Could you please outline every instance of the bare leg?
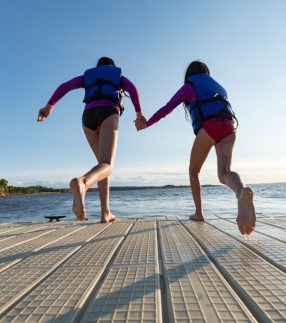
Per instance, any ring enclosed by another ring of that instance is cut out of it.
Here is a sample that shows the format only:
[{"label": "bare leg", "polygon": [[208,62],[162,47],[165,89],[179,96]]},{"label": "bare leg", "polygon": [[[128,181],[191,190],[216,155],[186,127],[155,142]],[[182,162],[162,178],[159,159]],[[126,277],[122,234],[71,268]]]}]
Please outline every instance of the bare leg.
[{"label": "bare leg", "polygon": [[98,164],[87,173],[81,177],[71,180],[71,187],[80,187],[80,189],[72,190],[74,194],[74,204],[76,204],[77,213],[75,212],[76,215],[81,214],[81,219],[85,219],[85,214],[84,199],[86,191],[97,182],[99,185],[99,193],[101,202],[103,202],[102,207],[102,217],[101,221],[104,222],[114,221],[116,218],[109,212],[109,188],[108,181],[102,182],[108,178],[112,171],[116,153],[118,134],[118,127],[119,115],[113,115],[104,120],[101,125],[99,134],[89,129],[85,128],[84,129],[87,139],[98,160]]},{"label": "bare leg", "polygon": [[238,198],[244,186],[239,176],[236,172],[231,171],[232,152],[236,137],[235,133],[228,136],[215,145],[216,152],[217,156],[217,161],[218,177],[221,183],[226,185],[232,189],[236,194],[237,198]]},{"label": "bare leg", "polygon": [[[105,223],[108,222],[113,221],[117,219],[117,217],[112,214],[110,210],[109,201],[109,177],[107,177],[101,181],[97,182],[99,193],[100,202],[101,208],[101,222]],[[94,153],[98,161],[99,159],[99,133],[100,132],[91,130],[83,126],[83,129],[90,146]]]},{"label": "bare leg", "polygon": [[199,173],[204,162],[205,161],[210,150],[215,143],[215,142],[206,132],[203,128],[202,128],[197,135],[192,148],[190,160],[189,172],[190,182],[191,188],[196,210],[195,213],[190,216],[191,220],[203,221],[204,220],[202,208],[201,197],[201,188],[199,178]]},{"label": "bare leg", "polygon": [[254,230],[256,218],[255,213],[253,202],[253,191],[249,188],[245,188],[238,174],[230,169],[231,166],[232,152],[236,136],[235,132],[234,134],[228,136],[215,145],[216,150],[217,158],[218,175],[220,182],[226,185],[232,189],[236,194],[238,201],[238,209],[237,222],[239,230],[243,234],[250,234]]},{"label": "bare leg", "polygon": [[117,220],[117,217],[111,213],[109,205],[109,177],[107,177],[107,178],[100,182],[98,182],[99,195],[101,206],[101,221],[102,223],[106,223],[111,222]]}]

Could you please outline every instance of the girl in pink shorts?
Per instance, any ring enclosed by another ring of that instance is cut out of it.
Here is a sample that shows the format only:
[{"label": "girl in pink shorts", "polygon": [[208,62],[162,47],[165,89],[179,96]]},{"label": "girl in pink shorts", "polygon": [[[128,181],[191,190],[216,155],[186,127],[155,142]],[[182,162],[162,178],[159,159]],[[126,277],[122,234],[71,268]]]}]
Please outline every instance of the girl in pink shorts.
[{"label": "girl in pink shorts", "polygon": [[238,200],[238,209],[237,222],[239,230],[243,234],[250,234],[254,229],[256,220],[255,211],[253,203],[253,192],[250,187],[245,187],[240,178],[239,174],[231,170],[231,163],[233,147],[235,142],[237,122],[228,100],[226,91],[218,82],[211,77],[208,67],[205,63],[198,61],[193,61],[186,70],[184,84],[175,94],[166,105],[161,108],[146,122],[139,120],[135,123],[137,130],[140,130],[149,127],[173,111],[179,105],[183,102],[192,122],[193,130],[196,136],[193,145],[190,158],[189,171],[190,184],[195,206],[195,213],[190,216],[190,220],[202,221],[204,220],[201,196],[201,188],[199,178],[199,174],[203,164],[206,159],[211,148],[215,147],[217,157],[218,177],[221,183],[226,185],[234,191]]}]

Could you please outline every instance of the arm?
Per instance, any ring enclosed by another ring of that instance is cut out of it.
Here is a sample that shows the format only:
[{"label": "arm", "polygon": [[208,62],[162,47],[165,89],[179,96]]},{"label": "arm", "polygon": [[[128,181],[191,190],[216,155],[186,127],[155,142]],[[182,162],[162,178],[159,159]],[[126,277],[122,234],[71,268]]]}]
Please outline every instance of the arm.
[{"label": "arm", "polygon": [[72,90],[84,87],[83,78],[83,76],[78,76],[60,85],[55,91],[44,108],[40,109],[39,112],[37,122],[41,122],[50,115],[54,108],[54,107],[59,100],[65,95]]},{"label": "arm", "polygon": [[136,112],[142,115],[141,112],[141,106],[139,96],[137,89],[133,83],[125,77],[123,76],[122,75],[120,85],[122,89],[123,90],[129,93],[131,100]]},{"label": "arm", "polygon": [[122,76],[121,79],[121,83],[120,85],[122,89],[123,90],[129,93],[131,100],[136,112],[136,116],[135,125],[138,131],[138,129],[137,124],[140,122],[144,122],[145,124],[146,120],[145,117],[142,115],[139,94],[136,87],[135,86],[131,81],[126,78],[127,77]]},{"label": "arm", "polygon": [[179,89],[166,105],[161,108],[156,112],[153,115],[147,122],[146,125],[148,127],[152,125],[169,114],[180,104],[186,101],[188,102],[192,102],[196,97],[195,91],[192,85],[188,83],[186,83]]}]

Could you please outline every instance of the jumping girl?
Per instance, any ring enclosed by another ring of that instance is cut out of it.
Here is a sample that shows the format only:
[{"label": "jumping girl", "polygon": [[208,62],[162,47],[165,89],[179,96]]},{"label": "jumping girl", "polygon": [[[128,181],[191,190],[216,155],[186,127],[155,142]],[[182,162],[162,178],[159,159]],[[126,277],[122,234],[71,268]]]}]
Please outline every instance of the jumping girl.
[{"label": "jumping girl", "polygon": [[219,181],[228,186],[235,192],[238,202],[238,209],[237,222],[239,230],[243,234],[249,234],[254,230],[256,219],[255,211],[253,201],[253,192],[250,187],[245,187],[240,178],[238,173],[231,171],[231,163],[233,147],[235,142],[236,134],[236,119],[234,114],[228,101],[227,94],[224,88],[210,76],[209,69],[205,63],[198,61],[193,61],[188,67],[185,74],[184,84],[176,93],[167,104],[160,109],[146,122],[142,119],[138,119],[135,123],[137,130],[139,130],[149,127],[173,111],[179,104],[184,103],[185,108],[191,119],[194,132],[196,136],[191,152],[189,170],[190,183],[195,207],[195,213],[190,216],[191,220],[204,221],[201,197],[201,188],[199,178],[199,174],[202,166],[211,148],[215,147],[217,158],[217,168]]},{"label": "jumping girl", "polygon": [[58,87],[44,108],[40,109],[38,116],[38,121],[41,122],[50,115],[58,101],[71,90],[81,88],[85,88],[85,95],[84,100],[85,106],[82,118],[83,129],[89,144],[98,162],[98,164],[81,177],[72,179],[70,183],[70,187],[73,194],[73,212],[79,220],[85,220],[86,216],[85,197],[87,190],[96,183],[98,184],[99,195],[101,206],[101,222],[109,222],[118,219],[110,212],[109,201],[109,177],[113,169],[116,152],[118,136],[119,117],[123,110],[122,102],[123,92],[128,92],[135,109],[137,117],[136,122],[140,121],[145,122],[145,118],[142,116],[139,95],[135,86],[125,77],[121,73],[121,69],[115,66],[114,61],[106,56],[99,59],[96,67],[86,70],[83,75],[74,78]]}]

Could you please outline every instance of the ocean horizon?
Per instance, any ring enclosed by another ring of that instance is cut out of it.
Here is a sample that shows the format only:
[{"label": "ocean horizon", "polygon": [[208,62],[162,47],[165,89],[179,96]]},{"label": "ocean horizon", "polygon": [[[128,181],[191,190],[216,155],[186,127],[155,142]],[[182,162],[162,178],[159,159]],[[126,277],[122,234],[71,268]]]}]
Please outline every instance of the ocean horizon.
[{"label": "ocean horizon", "polygon": [[[117,216],[124,219],[129,218],[155,217],[174,216],[180,218],[186,218],[194,212],[194,206],[192,198],[191,191],[189,186],[176,186],[168,185],[161,187],[129,187],[112,187],[110,194],[110,203],[111,211]],[[71,210],[72,204],[72,195],[69,191],[65,193],[14,195],[0,198],[0,223],[28,221],[37,221],[41,222],[46,221],[45,216],[66,216],[66,220],[74,220],[75,218]],[[251,184],[254,192],[254,200],[257,216],[269,217],[286,215],[286,183]],[[221,185],[202,185],[202,198],[205,217],[216,215],[223,217],[236,217],[237,203],[234,193],[228,187]],[[87,215],[89,219],[100,219],[100,209],[97,189],[93,189],[87,192],[86,199],[86,203]]]},{"label": "ocean horizon", "polygon": [[[165,189],[172,188],[190,188],[190,184],[166,184],[162,185],[112,185],[110,186],[110,190],[120,190],[131,189],[129,190],[138,189],[156,189],[167,188]],[[29,185],[17,186],[11,185],[11,187],[18,188],[38,187],[43,187],[55,190],[70,190],[69,186],[55,186],[51,185],[39,184],[40,185],[34,184],[36,185]],[[286,185],[286,181],[277,182],[273,181],[275,182],[249,183],[245,184],[245,186],[267,185]],[[201,184],[201,187],[227,187],[223,184],[217,183],[219,184]],[[91,191],[97,191],[98,189],[97,187],[93,187],[88,190]]]}]

